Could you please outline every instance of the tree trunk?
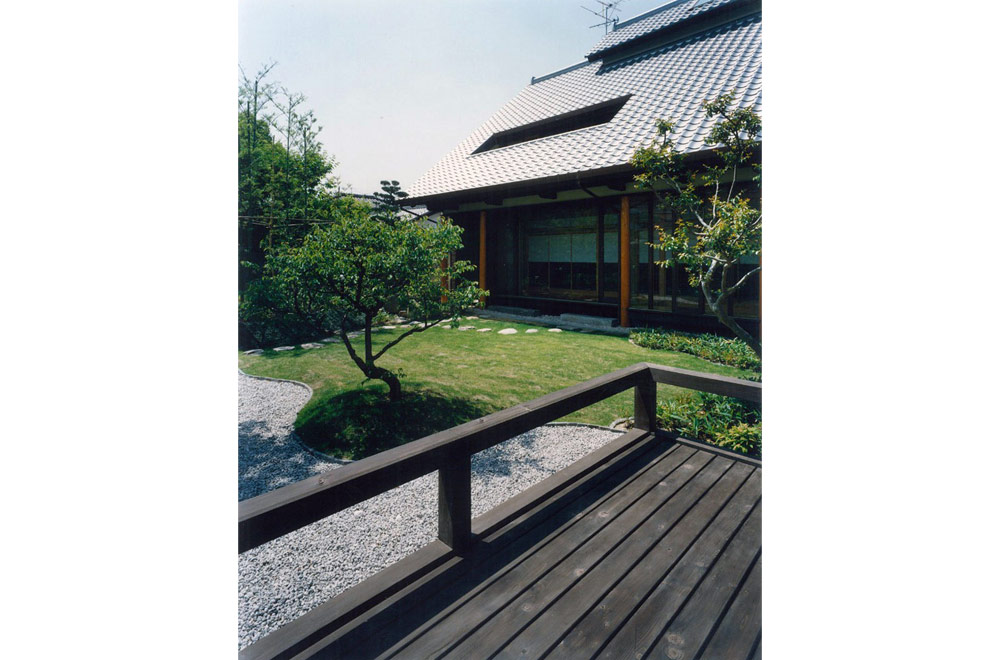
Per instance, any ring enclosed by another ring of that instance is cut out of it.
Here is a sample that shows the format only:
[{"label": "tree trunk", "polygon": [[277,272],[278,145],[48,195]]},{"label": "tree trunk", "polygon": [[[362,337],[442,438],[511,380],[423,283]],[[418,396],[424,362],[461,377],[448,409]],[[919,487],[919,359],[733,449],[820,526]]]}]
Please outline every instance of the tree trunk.
[{"label": "tree trunk", "polygon": [[376,377],[386,383],[389,387],[389,398],[390,402],[397,402],[402,400],[403,396],[400,380],[393,374],[387,370],[381,369],[382,374]]},{"label": "tree trunk", "polygon": [[734,333],[739,339],[743,341],[754,351],[758,358],[762,358],[762,349],[761,342],[757,340],[731,318],[725,311],[728,295],[721,296],[713,302],[710,294],[710,290],[705,280],[701,280],[701,286],[704,297],[710,308],[720,322]]}]

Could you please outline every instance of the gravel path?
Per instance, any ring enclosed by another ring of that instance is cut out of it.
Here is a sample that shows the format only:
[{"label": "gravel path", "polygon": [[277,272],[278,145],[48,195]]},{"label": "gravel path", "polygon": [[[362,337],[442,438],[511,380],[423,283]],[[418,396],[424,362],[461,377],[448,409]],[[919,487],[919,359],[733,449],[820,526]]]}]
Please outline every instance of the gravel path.
[{"label": "gravel path", "polygon": [[[240,555],[239,560],[239,643],[240,649],[430,542],[436,537],[437,475],[432,473]],[[239,374],[239,496],[241,500],[341,465],[323,460],[304,450],[291,433],[296,413],[311,396],[306,386],[286,382],[262,380]],[[472,457],[472,516],[478,516],[618,436],[617,431],[571,425],[556,425],[537,428]]]}]

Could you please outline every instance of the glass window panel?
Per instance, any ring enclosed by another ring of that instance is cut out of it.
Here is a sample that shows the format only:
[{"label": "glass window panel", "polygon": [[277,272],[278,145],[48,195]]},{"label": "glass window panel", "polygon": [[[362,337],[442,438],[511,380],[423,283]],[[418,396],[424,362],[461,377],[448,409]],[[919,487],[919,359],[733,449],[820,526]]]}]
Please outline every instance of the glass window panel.
[{"label": "glass window panel", "polygon": [[604,264],[613,264],[617,267],[619,257],[618,232],[616,228],[614,231],[606,231],[604,237]]},{"label": "glass window panel", "polygon": [[548,236],[534,236],[528,236],[528,262],[548,262]]},{"label": "glass window panel", "polygon": [[[570,275],[571,271],[570,262],[554,262],[549,262],[549,279],[550,289],[552,293],[563,297],[567,296],[571,285]],[[555,291],[558,289],[562,289],[562,291]]]},{"label": "glass window panel", "polygon": [[700,290],[689,282],[689,271],[684,265],[677,264],[677,287],[676,306],[675,311],[690,313],[697,313],[699,309]]},{"label": "glass window panel", "polygon": [[571,239],[569,235],[563,234],[559,234],[549,236],[549,262],[562,262],[569,263],[571,260]]},{"label": "glass window panel", "polygon": [[[746,283],[734,294],[734,307],[733,316],[747,318],[760,318],[760,273],[758,272],[750,277]],[[741,257],[737,270],[737,281],[759,264],[759,257],[755,256]]]},{"label": "glass window panel", "polygon": [[585,263],[596,264],[597,252],[597,235],[595,231],[594,233],[571,234],[572,256],[573,263]]},{"label": "glass window panel", "polygon": [[630,228],[630,252],[631,270],[630,277],[631,299],[630,306],[646,308],[649,304],[649,276],[650,272],[649,245],[649,223],[648,204],[646,200],[632,199],[629,216]]}]

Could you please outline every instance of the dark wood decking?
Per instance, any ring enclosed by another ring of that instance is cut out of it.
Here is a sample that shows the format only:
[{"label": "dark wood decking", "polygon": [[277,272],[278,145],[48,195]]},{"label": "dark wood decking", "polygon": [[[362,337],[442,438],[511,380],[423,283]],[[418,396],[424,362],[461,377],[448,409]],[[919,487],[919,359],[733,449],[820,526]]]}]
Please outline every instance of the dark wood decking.
[{"label": "dark wood decking", "polygon": [[[478,542],[460,556],[439,542],[338,597],[316,614],[338,621],[337,627],[313,634],[279,656],[301,658],[674,658],[746,659],[760,656],[761,473],[759,463],[663,436],[634,431],[474,521]],[[420,577],[371,607],[370,593],[412,573],[415,564],[427,567]],[[244,656],[269,655],[273,650],[254,644]]]}]

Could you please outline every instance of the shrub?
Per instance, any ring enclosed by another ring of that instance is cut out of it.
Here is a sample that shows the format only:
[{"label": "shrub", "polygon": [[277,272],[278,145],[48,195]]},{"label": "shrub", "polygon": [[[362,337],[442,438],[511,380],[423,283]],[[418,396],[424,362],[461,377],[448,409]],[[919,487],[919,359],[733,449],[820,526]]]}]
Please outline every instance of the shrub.
[{"label": "shrub", "polygon": [[657,423],[659,427],[692,439],[705,441],[727,449],[759,458],[761,450],[761,418],[759,409],[739,399],[706,393],[685,392],[674,398],[657,404]]},{"label": "shrub", "polygon": [[760,372],[761,360],[746,343],[738,339],[729,339],[710,334],[694,335],[687,333],[654,329],[640,329],[631,331],[630,338],[636,345],[656,350],[671,350],[691,354],[711,362]]}]

